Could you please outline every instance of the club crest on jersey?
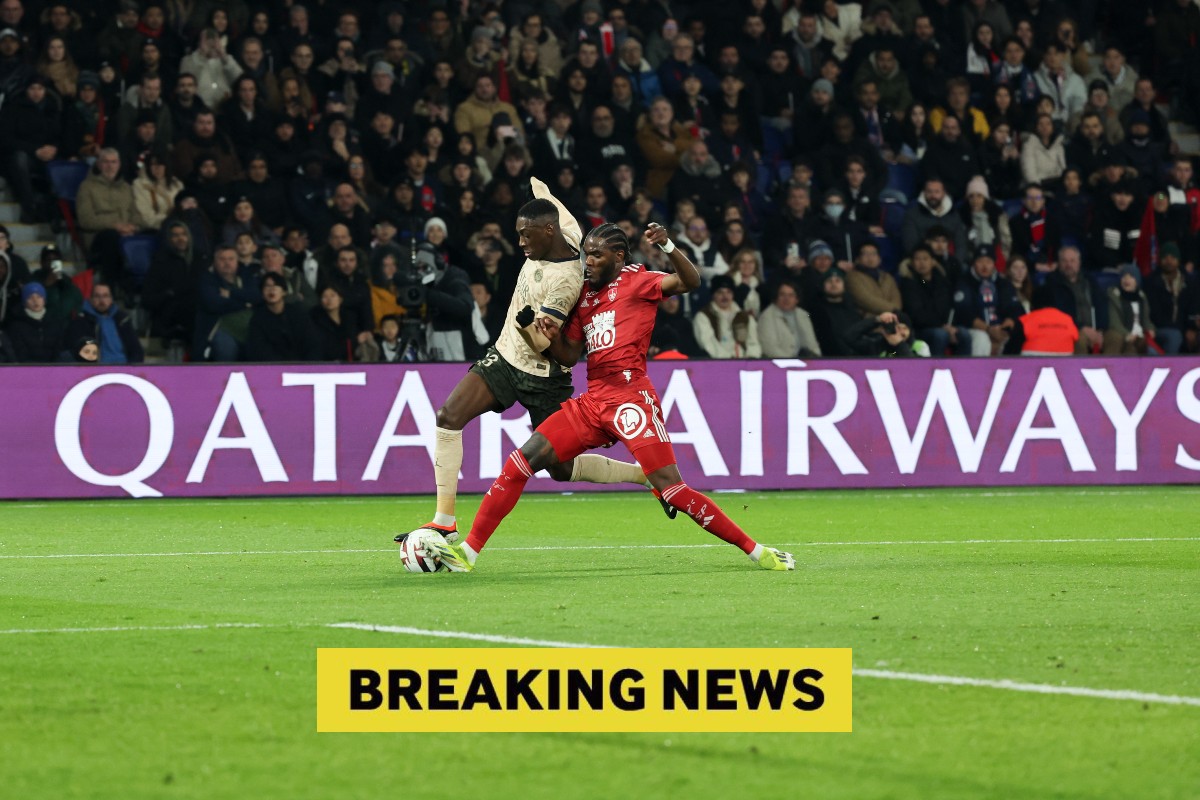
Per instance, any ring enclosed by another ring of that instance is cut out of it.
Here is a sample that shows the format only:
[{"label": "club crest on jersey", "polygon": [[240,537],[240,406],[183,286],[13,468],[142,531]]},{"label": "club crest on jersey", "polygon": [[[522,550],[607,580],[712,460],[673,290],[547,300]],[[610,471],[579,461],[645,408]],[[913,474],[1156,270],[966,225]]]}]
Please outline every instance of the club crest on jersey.
[{"label": "club crest on jersey", "polygon": [[646,414],[638,405],[630,403],[624,403],[617,408],[613,421],[617,430],[624,438],[631,439],[636,437],[646,428],[647,422]]},{"label": "club crest on jersey", "polygon": [[584,327],[588,351],[590,353],[612,348],[616,343],[615,310],[596,313]]},{"label": "club crest on jersey", "polygon": [[615,301],[617,294],[617,289],[618,288],[614,287],[609,290],[608,296],[608,300],[611,302]]},{"label": "club crest on jersey", "polygon": [[534,273],[534,278],[535,282],[541,282],[543,277],[543,272],[541,268],[537,268]]}]

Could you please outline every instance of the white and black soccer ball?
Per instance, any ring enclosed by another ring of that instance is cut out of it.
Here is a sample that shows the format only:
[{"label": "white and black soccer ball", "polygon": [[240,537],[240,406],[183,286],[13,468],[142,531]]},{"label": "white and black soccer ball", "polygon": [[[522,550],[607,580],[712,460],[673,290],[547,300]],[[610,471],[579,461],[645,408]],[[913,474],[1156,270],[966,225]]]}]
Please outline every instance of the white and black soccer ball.
[{"label": "white and black soccer ball", "polygon": [[440,532],[426,528],[419,528],[407,534],[400,542],[400,558],[407,572],[422,573],[446,571],[449,569],[425,548],[425,539],[443,536]]}]

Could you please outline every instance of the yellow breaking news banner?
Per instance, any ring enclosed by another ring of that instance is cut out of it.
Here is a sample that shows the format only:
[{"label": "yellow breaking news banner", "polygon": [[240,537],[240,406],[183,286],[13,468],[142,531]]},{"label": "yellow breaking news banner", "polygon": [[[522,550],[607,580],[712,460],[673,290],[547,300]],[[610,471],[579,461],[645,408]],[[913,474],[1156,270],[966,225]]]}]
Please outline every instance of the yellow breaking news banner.
[{"label": "yellow breaking news banner", "polygon": [[795,648],[697,649],[408,648],[340,649],[322,648],[317,651],[317,731],[322,732],[850,732],[852,728],[852,650]]}]

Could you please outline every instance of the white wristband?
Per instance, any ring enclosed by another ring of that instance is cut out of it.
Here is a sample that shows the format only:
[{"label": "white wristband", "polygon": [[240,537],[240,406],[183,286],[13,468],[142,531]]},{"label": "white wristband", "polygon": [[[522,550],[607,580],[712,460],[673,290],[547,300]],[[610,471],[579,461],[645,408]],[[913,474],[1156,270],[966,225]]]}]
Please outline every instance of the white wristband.
[{"label": "white wristband", "polygon": [[677,248],[669,238],[665,245],[659,243],[658,247],[665,253],[670,254]]}]

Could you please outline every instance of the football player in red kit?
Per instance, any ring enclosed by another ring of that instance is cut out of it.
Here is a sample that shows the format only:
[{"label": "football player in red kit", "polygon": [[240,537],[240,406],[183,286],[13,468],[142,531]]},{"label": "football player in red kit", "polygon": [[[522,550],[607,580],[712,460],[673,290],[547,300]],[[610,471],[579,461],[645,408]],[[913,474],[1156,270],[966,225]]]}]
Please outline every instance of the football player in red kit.
[{"label": "football player in red kit", "polygon": [[[621,441],[630,450],[661,499],[688,514],[702,528],[743,550],[755,564],[766,570],[794,570],[793,555],[757,544],[708,497],[689,487],[682,479],[662,417],[658,396],[646,373],[647,351],[661,297],[695,290],[701,281],[697,268],[670,240],[664,227],[651,223],[645,239],[666,251],[675,274],[649,271],[642,265],[626,265],[629,241],[620,228],[611,223],[598,226],[583,240],[587,279],[568,325],[561,329],[540,319],[535,329],[550,343],[544,352],[563,366],[574,365],[587,346],[587,392],[562,404],[520,449],[510,455],[501,474],[486,495],[465,543],[450,544],[435,536],[427,540],[427,547],[452,571],[470,571],[488,539],[516,503],[528,480],[540,469],[569,460],[590,449]],[[517,325],[530,324],[518,314]]]}]

